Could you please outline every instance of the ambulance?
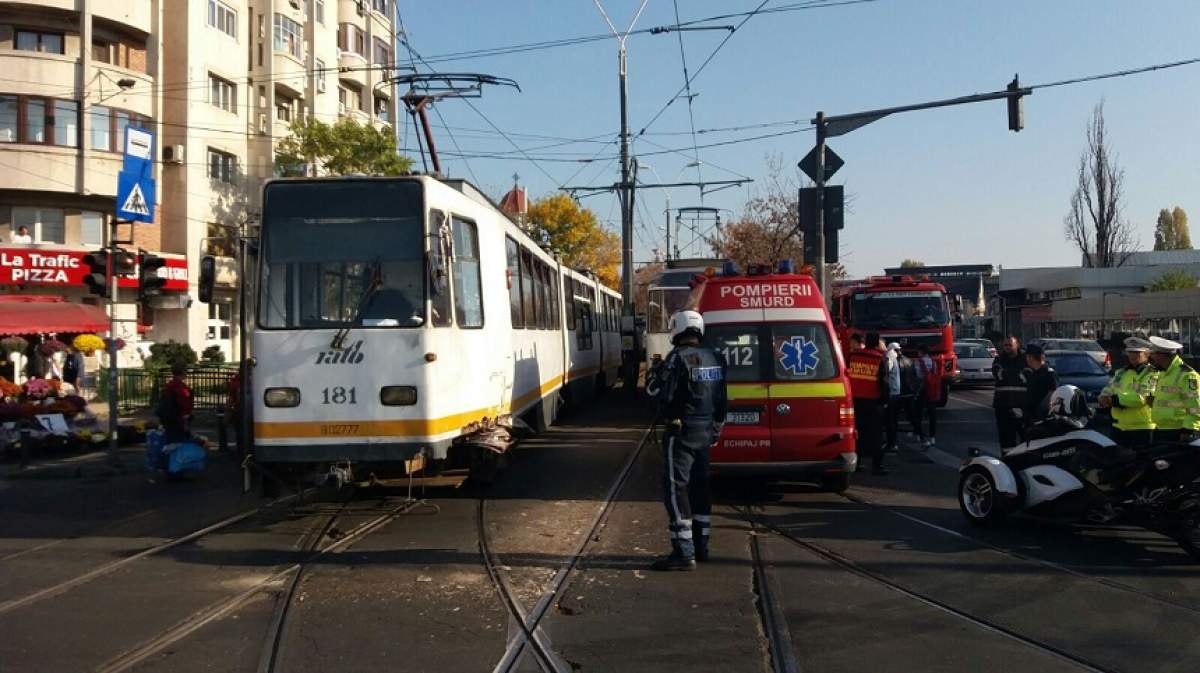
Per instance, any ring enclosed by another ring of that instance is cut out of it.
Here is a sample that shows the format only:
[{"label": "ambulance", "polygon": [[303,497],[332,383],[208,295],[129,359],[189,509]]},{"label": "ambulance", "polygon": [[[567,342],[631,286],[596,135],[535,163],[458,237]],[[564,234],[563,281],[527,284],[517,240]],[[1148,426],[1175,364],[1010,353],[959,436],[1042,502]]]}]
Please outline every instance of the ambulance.
[{"label": "ambulance", "polygon": [[688,303],[702,314],[705,322],[704,342],[722,354],[728,366],[727,381],[728,412],[725,426],[710,456],[714,473],[778,480],[812,482],[829,491],[844,491],[857,464],[853,401],[843,357],[829,312],[811,275],[795,272],[791,261],[783,261],[775,274],[767,265],[751,265],[746,274],[741,274],[728,262],[719,275],[711,272],[694,289]]}]

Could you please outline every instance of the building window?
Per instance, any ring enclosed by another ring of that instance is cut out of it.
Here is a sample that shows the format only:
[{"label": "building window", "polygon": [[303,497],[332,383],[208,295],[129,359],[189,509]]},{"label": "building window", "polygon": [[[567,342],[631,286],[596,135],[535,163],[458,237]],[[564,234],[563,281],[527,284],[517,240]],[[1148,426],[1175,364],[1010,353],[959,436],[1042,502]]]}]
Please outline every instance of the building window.
[{"label": "building window", "polygon": [[18,106],[19,100],[17,96],[11,95],[0,95],[0,142],[17,142],[19,137],[18,116]]},{"label": "building window", "polygon": [[374,106],[376,115],[381,121],[388,122],[388,105],[389,101],[385,98],[376,96]]},{"label": "building window", "polygon": [[83,245],[96,246],[103,245],[103,232],[104,216],[102,213],[91,211],[81,211],[80,216],[80,243]]},{"label": "building window", "polygon": [[114,60],[113,55],[113,47],[115,46],[110,43],[97,40],[93,40],[92,49],[92,59],[96,61],[109,64],[113,64]]},{"label": "building window", "polygon": [[208,176],[210,179],[217,180],[228,183],[233,183],[236,172],[236,157],[231,154],[210,148],[208,151]]},{"label": "building window", "polygon": [[16,50],[31,51],[45,53],[64,54],[64,34],[22,30],[17,30],[15,36]]},{"label": "building window", "polygon": [[237,110],[236,97],[236,84],[211,74],[209,76],[210,94],[210,98],[209,102],[214,106],[236,114]]},{"label": "building window", "polygon": [[295,21],[284,15],[277,13],[274,20],[274,50],[283,51],[298,59],[303,59],[303,49],[302,26]]},{"label": "building window", "polygon": [[50,243],[65,244],[65,218],[63,209],[24,207],[12,207],[12,229],[16,232],[22,226],[27,227],[31,234],[35,243]]},{"label": "building window", "polygon": [[452,223],[454,246],[454,254],[452,274],[453,283],[456,321],[461,328],[478,328],[483,326],[484,320],[478,237],[476,224],[453,216]]},{"label": "building window", "polygon": [[0,142],[14,142],[75,147],[79,142],[79,107],[76,101],[13,95],[0,95]]},{"label": "building window", "polygon": [[388,11],[388,0],[372,0],[372,8],[376,11],[382,13],[386,15]]},{"label": "building window", "polygon": [[315,59],[315,66],[314,74],[315,84],[315,89],[317,93],[324,93],[326,90],[326,85],[325,83],[326,75],[324,62],[320,59]]},{"label": "building window", "polygon": [[350,110],[357,110],[361,109],[361,93],[358,89],[345,86],[339,86],[339,114],[348,114]]},{"label": "building window", "polygon": [[392,62],[392,51],[386,42],[377,38],[373,38],[374,52],[374,64],[390,65]]},{"label": "building window", "polygon": [[324,16],[324,0],[315,0],[315,17],[317,22],[323,25],[325,21]]},{"label": "building window", "polygon": [[354,52],[365,59],[367,57],[366,44],[366,36],[362,30],[356,28],[354,32]]},{"label": "building window", "polygon": [[150,122],[149,118],[133,113],[104,106],[93,105],[88,108],[90,127],[89,145],[91,149],[103,151],[122,152],[126,128],[131,125],[144,126]]},{"label": "building window", "polygon": [[367,59],[366,40],[366,34],[359,28],[352,24],[344,23],[339,25],[337,44],[338,48],[344,52],[351,52]]},{"label": "building window", "polygon": [[294,101],[289,98],[276,93],[275,101],[276,119],[280,121],[289,122],[292,120],[293,107]]},{"label": "building window", "polygon": [[235,10],[219,0],[208,0],[208,25],[214,27],[230,36],[236,39],[237,35],[237,14]]}]

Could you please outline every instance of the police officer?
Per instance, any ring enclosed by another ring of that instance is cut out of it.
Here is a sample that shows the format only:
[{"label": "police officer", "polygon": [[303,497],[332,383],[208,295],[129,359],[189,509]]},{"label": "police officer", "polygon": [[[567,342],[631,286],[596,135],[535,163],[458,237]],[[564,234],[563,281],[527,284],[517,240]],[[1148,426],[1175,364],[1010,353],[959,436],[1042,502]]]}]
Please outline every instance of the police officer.
[{"label": "police officer", "polygon": [[1150,360],[1160,372],[1151,404],[1151,416],[1155,427],[1154,441],[1177,442],[1191,441],[1195,432],[1200,431],[1200,374],[1186,364],[1178,354],[1183,346],[1177,342],[1152,335],[1149,339],[1151,346]]},{"label": "police officer", "polygon": [[662,364],[658,379],[660,386],[656,395],[659,413],[665,427],[663,446],[665,457],[664,500],[667,511],[672,552],[652,564],[655,570],[695,570],[697,560],[706,562],[711,524],[711,497],[708,478],[709,450],[719,434],[726,416],[726,362],[716,351],[699,345],[704,329],[703,317],[696,311],[684,310],[674,314],[671,321],[672,349]]},{"label": "police officer", "polygon": [[1001,351],[993,361],[992,372],[995,384],[994,388],[993,405],[997,426],[1000,447],[1002,451],[1015,447],[1023,438],[1023,423],[1020,418],[1026,397],[1026,386],[1024,373],[1026,369],[1026,360],[1017,337],[1010,336],[1004,340]]},{"label": "police officer", "polygon": [[[860,456],[872,458],[872,474],[885,475],[889,473],[883,466],[883,416],[882,412],[888,397],[887,370],[884,364],[884,354],[879,334],[872,332],[865,336],[864,347],[852,350],[847,357],[847,368],[854,406],[857,435],[857,450]],[[861,459],[857,469],[862,470]]]},{"label": "police officer", "polygon": [[1148,340],[1137,337],[1129,337],[1123,341],[1129,365],[1118,370],[1101,393],[1098,400],[1100,406],[1111,409],[1113,421],[1112,439],[1119,445],[1132,448],[1146,447],[1151,443],[1154,426],[1149,401],[1154,395],[1159,372],[1149,362],[1149,352],[1152,346]]}]

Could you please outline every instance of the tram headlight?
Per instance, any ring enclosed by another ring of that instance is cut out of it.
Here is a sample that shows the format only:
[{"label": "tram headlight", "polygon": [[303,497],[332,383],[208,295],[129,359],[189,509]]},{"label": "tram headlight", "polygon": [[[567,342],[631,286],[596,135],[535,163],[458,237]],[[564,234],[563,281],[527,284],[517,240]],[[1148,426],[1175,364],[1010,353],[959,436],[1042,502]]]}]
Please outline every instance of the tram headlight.
[{"label": "tram headlight", "polygon": [[267,388],[264,393],[264,402],[267,407],[275,408],[286,407],[295,407],[300,404],[301,396],[299,388],[283,387],[276,388]]},{"label": "tram headlight", "polygon": [[417,400],[417,389],[413,386],[383,386],[380,391],[380,400],[383,405],[392,406],[408,406],[416,404]]}]

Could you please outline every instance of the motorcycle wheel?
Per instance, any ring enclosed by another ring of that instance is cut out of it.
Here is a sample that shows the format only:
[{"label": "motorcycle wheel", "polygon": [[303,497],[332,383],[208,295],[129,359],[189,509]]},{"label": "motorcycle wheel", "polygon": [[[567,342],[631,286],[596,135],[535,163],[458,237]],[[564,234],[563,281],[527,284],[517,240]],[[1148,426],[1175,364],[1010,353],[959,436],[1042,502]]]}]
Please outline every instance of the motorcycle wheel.
[{"label": "motorcycle wheel", "polygon": [[1200,517],[1196,517],[1185,522],[1183,529],[1176,537],[1177,541],[1183,549],[1197,561],[1200,562]]},{"label": "motorcycle wheel", "polygon": [[981,526],[995,525],[1003,521],[1007,514],[1005,500],[999,492],[991,475],[984,467],[972,466],[963,471],[959,481],[958,498],[961,511],[971,524]]}]

